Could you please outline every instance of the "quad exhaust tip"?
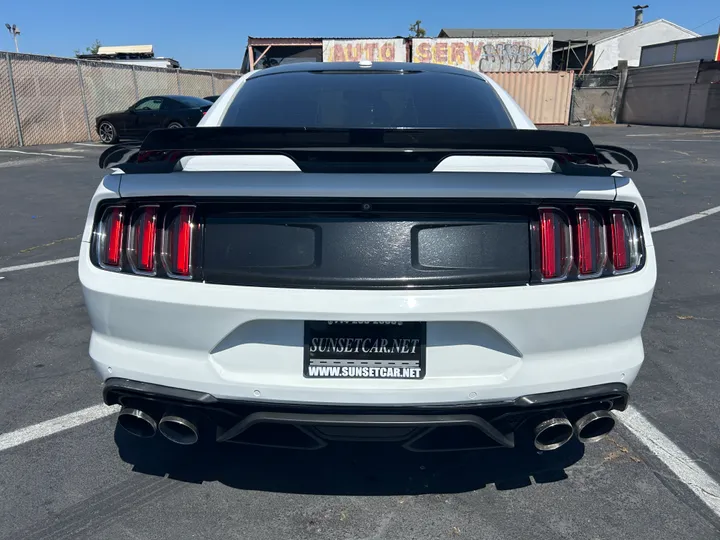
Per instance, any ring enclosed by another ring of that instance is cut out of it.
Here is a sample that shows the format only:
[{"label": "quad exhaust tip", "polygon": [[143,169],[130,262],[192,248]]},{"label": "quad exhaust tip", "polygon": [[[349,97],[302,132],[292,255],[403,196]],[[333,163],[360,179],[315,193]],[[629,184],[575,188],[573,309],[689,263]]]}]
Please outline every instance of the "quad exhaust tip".
[{"label": "quad exhaust tip", "polygon": [[150,415],[138,409],[126,407],[120,411],[118,418],[118,424],[127,432],[137,437],[144,438],[150,438],[154,436],[157,430],[157,423]]},{"label": "quad exhaust tip", "polygon": [[560,414],[556,416],[540,422],[534,429],[534,444],[537,449],[541,451],[549,451],[558,449],[570,440],[574,434],[574,430],[572,425],[565,415]]},{"label": "quad exhaust tip", "polygon": [[615,426],[616,422],[612,414],[606,410],[599,410],[587,414],[579,419],[575,424],[575,429],[579,441],[583,443],[590,443],[600,441],[610,433]]},{"label": "quad exhaust tip", "polygon": [[182,445],[191,445],[196,443],[199,438],[198,430],[195,424],[189,420],[175,414],[166,414],[160,420],[158,429],[163,436],[172,442]]}]

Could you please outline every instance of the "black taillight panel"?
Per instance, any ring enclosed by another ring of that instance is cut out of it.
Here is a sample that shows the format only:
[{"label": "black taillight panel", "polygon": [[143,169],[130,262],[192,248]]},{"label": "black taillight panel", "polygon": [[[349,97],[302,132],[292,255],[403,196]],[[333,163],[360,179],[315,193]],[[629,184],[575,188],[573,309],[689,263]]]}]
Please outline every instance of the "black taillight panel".
[{"label": "black taillight panel", "polygon": [[[92,264],[106,270],[148,277],[246,286],[331,288],[463,288],[541,284],[601,279],[639,271],[645,263],[644,240],[639,210],[634,204],[589,200],[400,200],[228,198],[195,200],[177,199],[113,200],[97,207],[91,251]],[[358,249],[336,257],[339,248],[348,249],[356,244]],[[385,238],[390,247],[372,244],[378,238]],[[370,235],[366,229],[372,225],[379,229]],[[377,233],[383,227],[396,233]],[[464,254],[475,245],[479,252]],[[516,232],[517,226],[524,227],[526,234]],[[391,265],[390,253],[399,259]],[[362,256],[368,259],[358,262],[351,259]]]}]

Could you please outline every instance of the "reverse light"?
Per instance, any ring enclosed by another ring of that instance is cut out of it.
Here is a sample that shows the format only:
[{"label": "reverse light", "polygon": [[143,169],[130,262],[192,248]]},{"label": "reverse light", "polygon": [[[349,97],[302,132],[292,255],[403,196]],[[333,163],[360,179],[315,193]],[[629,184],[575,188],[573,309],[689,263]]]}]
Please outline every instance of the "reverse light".
[{"label": "reverse light", "polygon": [[634,271],[640,260],[638,234],[630,213],[625,210],[613,209],[610,212],[610,237],[609,239],[610,255],[613,274],[619,274],[628,273]]},{"label": "reverse light", "polygon": [[572,266],[573,259],[570,227],[566,215],[556,208],[540,208],[540,219],[539,226],[541,275],[544,282],[561,280],[566,278]]},{"label": "reverse light", "polygon": [[189,205],[175,206],[165,217],[162,255],[163,265],[168,276],[181,279],[192,279],[193,263],[192,259],[193,243],[193,231],[195,227],[193,222],[195,207]]},{"label": "reverse light", "polygon": [[156,275],[156,250],[157,228],[157,220],[158,206],[144,206],[137,209],[133,214],[131,218],[127,246],[127,251],[128,259],[134,273],[152,275]]},{"label": "reverse light", "polygon": [[98,262],[101,267],[108,270],[119,271],[122,269],[122,249],[124,232],[125,206],[113,206],[106,209],[97,227],[96,251]]},{"label": "reverse light", "polygon": [[576,212],[576,261],[579,278],[599,277],[603,273],[607,260],[607,254],[605,232],[602,216],[592,209],[578,208]]}]

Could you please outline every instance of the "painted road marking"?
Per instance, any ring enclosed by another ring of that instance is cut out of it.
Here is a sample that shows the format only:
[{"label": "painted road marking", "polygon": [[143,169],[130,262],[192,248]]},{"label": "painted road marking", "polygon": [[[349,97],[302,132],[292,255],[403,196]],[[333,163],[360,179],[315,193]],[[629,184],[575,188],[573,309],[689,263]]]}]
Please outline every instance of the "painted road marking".
[{"label": "painted road marking", "polygon": [[704,211],[657,226],[651,227],[650,232],[657,232],[673,228],[720,212],[720,206],[717,206]]},{"label": "painted road marking", "polygon": [[26,443],[31,441],[49,436],[113,414],[119,410],[119,406],[107,406],[103,404],[94,406],[24,428],[15,431],[0,435],[0,451],[6,450]]},{"label": "painted road marking", "polygon": [[[669,229],[700,219],[720,212],[720,206],[718,206],[683,218],[650,228],[651,233],[657,232]],[[73,262],[77,262],[79,257],[72,257],[14,266],[0,268],[0,274],[54,265]]]},{"label": "painted road marking", "polygon": [[85,156],[76,155],[56,154],[41,152],[35,152],[15,150],[4,149],[0,149],[0,152],[7,153],[14,153],[30,155],[35,155],[55,157],[84,159]]},{"label": "painted road marking", "polygon": [[78,143],[74,143],[74,144],[79,146],[96,147],[109,147],[111,146],[99,143],[84,143],[80,142]]},{"label": "painted road marking", "polygon": [[78,255],[74,257],[71,257],[40,262],[14,266],[0,268],[0,273],[6,273],[36,268],[41,267],[54,265],[72,262],[77,262],[79,259]]},{"label": "painted road marking", "polygon": [[690,488],[716,515],[720,516],[720,485],[695,463],[695,460],[690,457],[654,426],[645,416],[632,406],[628,406],[625,412],[614,413],[626,428],[631,432],[677,476],[679,480]]}]

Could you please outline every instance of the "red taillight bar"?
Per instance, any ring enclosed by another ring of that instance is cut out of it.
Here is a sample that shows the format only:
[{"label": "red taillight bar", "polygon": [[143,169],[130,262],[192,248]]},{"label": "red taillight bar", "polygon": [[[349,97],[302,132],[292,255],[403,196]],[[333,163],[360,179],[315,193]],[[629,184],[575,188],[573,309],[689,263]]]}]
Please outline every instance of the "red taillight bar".
[{"label": "red taillight bar", "polygon": [[572,248],[570,227],[567,218],[563,212],[555,208],[540,208],[540,243],[541,275],[544,282],[561,280],[566,278],[572,266]]},{"label": "red taillight bar", "polygon": [[190,205],[180,205],[169,211],[165,217],[162,254],[163,265],[168,276],[173,278],[184,279],[193,279],[193,264],[192,260],[193,246],[193,231],[195,227],[194,220],[195,207]]},{"label": "red taillight bar", "polygon": [[98,263],[102,268],[119,272],[122,268],[122,251],[124,232],[125,206],[113,206],[107,208],[104,212],[101,218],[96,232],[97,236],[96,241],[96,252]]},{"label": "red taillight bar", "polygon": [[631,272],[635,270],[640,260],[639,243],[638,234],[630,213],[628,211],[619,209],[612,209],[610,212],[610,237],[609,242],[610,246],[611,260],[613,274],[621,274]]},{"label": "red taillight bar", "polygon": [[576,208],[576,217],[577,267],[579,278],[587,278],[600,276],[604,271],[607,259],[605,232],[602,216],[594,210],[589,208]]},{"label": "red taillight bar", "polygon": [[131,217],[129,228],[127,252],[129,263],[134,273],[149,275],[155,275],[157,267],[156,258],[157,221],[158,207],[154,206],[142,206],[135,211]]}]

